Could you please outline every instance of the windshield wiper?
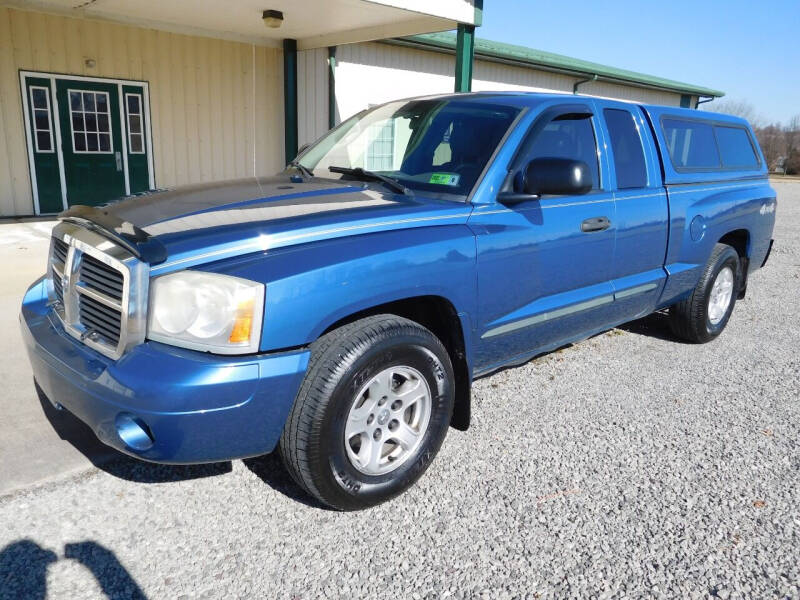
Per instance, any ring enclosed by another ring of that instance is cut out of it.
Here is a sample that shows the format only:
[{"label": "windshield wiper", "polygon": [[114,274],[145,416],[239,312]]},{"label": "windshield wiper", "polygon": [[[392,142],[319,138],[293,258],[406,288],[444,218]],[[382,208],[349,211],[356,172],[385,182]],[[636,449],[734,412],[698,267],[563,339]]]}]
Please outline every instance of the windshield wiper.
[{"label": "windshield wiper", "polygon": [[304,176],[311,179],[314,175],[313,171],[301,163],[297,160],[293,160],[287,164],[288,167],[293,167],[300,171]]},{"label": "windshield wiper", "polygon": [[384,183],[395,191],[405,195],[414,195],[411,190],[397,181],[389,177],[372,171],[366,170],[360,167],[353,168],[336,166],[328,166],[328,171],[335,173],[339,173],[353,176],[360,180],[373,181],[380,181]]}]

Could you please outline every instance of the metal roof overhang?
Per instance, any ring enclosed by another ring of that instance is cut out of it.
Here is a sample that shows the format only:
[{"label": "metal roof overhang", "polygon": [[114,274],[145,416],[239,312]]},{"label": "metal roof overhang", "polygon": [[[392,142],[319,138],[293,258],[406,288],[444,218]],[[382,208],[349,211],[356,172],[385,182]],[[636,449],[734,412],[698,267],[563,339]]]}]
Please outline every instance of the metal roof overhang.
[{"label": "metal roof overhang", "polygon": [[[270,46],[280,46],[283,39],[296,39],[299,50],[455,29],[459,24],[480,25],[482,0],[197,0],[9,0],[1,3],[9,6],[86,18],[98,19],[179,33],[231,40]],[[280,28],[269,28],[262,22],[262,12],[267,9],[281,11],[284,17]]]}]

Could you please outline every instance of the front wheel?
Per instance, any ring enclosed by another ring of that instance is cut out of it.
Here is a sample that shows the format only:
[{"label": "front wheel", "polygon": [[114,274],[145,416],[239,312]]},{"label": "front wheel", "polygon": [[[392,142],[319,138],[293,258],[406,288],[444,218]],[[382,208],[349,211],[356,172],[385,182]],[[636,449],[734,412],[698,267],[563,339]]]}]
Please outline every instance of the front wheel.
[{"label": "front wheel", "polygon": [[684,340],[696,343],[704,343],[712,340],[718,336],[726,326],[734,308],[739,288],[740,261],[737,252],[730,246],[717,243],[698,283],[690,296],[670,308],[670,323],[673,333]]},{"label": "front wheel", "polygon": [[391,315],[379,315],[354,322],[324,335],[311,348],[312,355],[306,376],[286,424],[279,445],[284,464],[297,483],[323,503],[340,510],[355,510],[369,507],[394,497],[413,485],[433,460],[447,433],[454,404],[453,370],[447,350],[430,331],[415,322]]}]

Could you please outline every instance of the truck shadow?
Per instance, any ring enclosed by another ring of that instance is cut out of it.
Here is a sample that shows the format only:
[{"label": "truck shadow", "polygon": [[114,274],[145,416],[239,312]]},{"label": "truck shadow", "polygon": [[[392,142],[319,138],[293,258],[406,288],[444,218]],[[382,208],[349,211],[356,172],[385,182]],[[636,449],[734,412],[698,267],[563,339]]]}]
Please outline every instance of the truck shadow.
[{"label": "truck shadow", "polygon": [[665,311],[659,311],[636,320],[618,326],[617,329],[636,334],[676,343],[687,343],[672,333],[669,323],[669,314]]},{"label": "truck shadow", "polygon": [[232,466],[231,461],[196,465],[167,465],[144,462],[127,456],[101,443],[87,425],[66,410],[57,410],[50,402],[39,386],[34,382],[40,403],[45,416],[60,438],[66,441],[84,455],[96,467],[118,478],[141,483],[160,483],[195,479],[220,475],[231,472]]},{"label": "truck shadow", "polygon": [[334,510],[329,507],[317,501],[296,484],[284,467],[277,450],[270,454],[242,460],[245,466],[271,488],[293,500],[312,508],[327,510]]},{"label": "truck shadow", "polygon": [[[57,562],[59,558],[53,551],[43,548],[30,539],[22,539],[9,544],[0,551],[0,600],[24,599],[29,600],[43,600],[47,595],[47,570],[50,565]],[[146,596],[133,578],[123,566],[112,551],[93,541],[65,544],[63,560],[73,560],[83,565],[93,575],[106,597],[116,599],[146,600]]]}]

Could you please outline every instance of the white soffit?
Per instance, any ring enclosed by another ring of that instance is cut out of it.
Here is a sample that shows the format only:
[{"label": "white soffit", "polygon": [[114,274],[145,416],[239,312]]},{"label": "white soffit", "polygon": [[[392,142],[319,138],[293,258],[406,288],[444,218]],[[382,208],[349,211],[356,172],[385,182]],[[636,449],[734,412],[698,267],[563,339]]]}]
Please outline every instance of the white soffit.
[{"label": "white soffit", "polygon": [[[6,0],[3,5],[86,18],[91,18],[180,33],[240,41],[270,46],[280,46],[284,38],[297,39],[299,49],[304,49],[454,29],[459,22],[473,24],[475,17],[474,0],[171,0]],[[262,10],[280,10],[284,16],[282,27],[267,28],[262,21]]]}]

